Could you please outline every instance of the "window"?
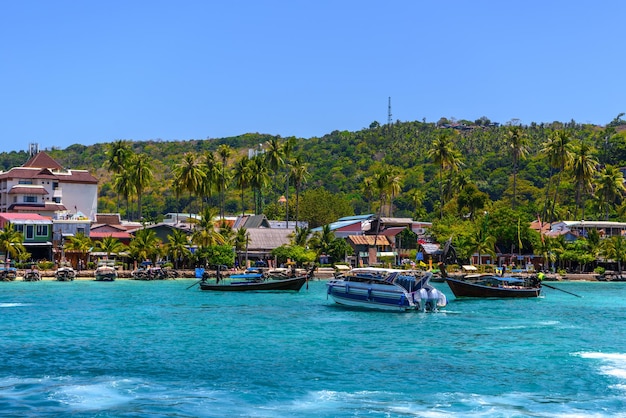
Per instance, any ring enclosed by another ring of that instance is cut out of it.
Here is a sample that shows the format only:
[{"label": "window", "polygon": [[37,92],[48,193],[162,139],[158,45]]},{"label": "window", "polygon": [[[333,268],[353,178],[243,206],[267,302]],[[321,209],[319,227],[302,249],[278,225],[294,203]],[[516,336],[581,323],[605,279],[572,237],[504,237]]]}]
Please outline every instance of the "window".
[{"label": "window", "polygon": [[19,184],[33,184],[32,181],[33,180],[27,179],[20,179],[19,182]]},{"label": "window", "polygon": [[36,203],[37,201],[37,196],[27,195],[25,196],[24,197],[24,202],[27,203]]},{"label": "window", "polygon": [[77,227],[77,234],[81,234],[85,235],[85,228],[83,227]]},{"label": "window", "polygon": [[37,225],[36,230],[36,235],[39,236],[48,236],[48,225]]},{"label": "window", "polygon": [[18,224],[16,225],[14,225],[14,227],[15,231],[16,231],[23,234],[24,230],[24,225]]}]

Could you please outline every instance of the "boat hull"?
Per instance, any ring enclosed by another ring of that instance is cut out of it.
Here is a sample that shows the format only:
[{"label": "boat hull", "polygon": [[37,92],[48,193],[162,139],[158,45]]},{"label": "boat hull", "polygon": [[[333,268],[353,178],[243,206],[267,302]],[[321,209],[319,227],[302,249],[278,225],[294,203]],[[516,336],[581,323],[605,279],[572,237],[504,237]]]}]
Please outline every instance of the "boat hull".
[{"label": "boat hull", "polygon": [[293,291],[298,292],[306,282],[308,278],[306,276],[300,277],[278,280],[254,281],[250,281],[215,283],[209,283],[205,281],[200,283],[200,289],[206,291],[224,291],[228,292],[249,291]]},{"label": "boat hull", "polygon": [[[423,299],[420,297],[419,292],[407,292],[400,287],[389,284],[385,285],[381,284],[343,281],[344,280],[333,280],[327,283],[327,294],[332,298],[334,302],[340,305],[368,309],[391,311],[401,311],[420,310],[435,311],[440,307],[445,306],[445,303],[437,298],[433,300]],[[437,292],[440,298],[444,296]]]},{"label": "boat hull", "polygon": [[446,278],[446,282],[456,297],[496,298],[528,298],[537,297],[540,295],[541,287],[528,287],[520,288],[487,286],[458,279]]}]

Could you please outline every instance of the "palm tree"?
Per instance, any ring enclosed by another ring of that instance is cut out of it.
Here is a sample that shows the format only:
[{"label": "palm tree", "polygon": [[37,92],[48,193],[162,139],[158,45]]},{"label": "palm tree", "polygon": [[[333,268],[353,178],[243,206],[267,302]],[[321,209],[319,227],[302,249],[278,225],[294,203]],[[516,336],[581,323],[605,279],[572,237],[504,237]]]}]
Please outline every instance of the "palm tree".
[{"label": "palm tree", "polygon": [[131,176],[138,198],[138,218],[142,220],[142,198],[144,189],[151,183],[154,177],[152,170],[152,165],[147,154],[136,154],[131,163]]},{"label": "palm tree", "polygon": [[294,232],[291,236],[291,244],[306,248],[309,237],[311,233],[311,229],[307,227],[299,227],[296,225]]},{"label": "palm tree", "polygon": [[179,261],[183,260],[191,256],[191,252],[189,248],[189,238],[186,233],[179,229],[173,229],[172,233],[167,235],[168,242],[166,243],[164,248],[165,252],[170,258],[174,260],[176,269],[180,268],[179,267]]},{"label": "palm tree", "polygon": [[192,242],[202,247],[206,247],[214,245],[221,245],[227,242],[225,238],[217,231],[215,229],[214,219],[216,215],[214,208],[207,207],[202,212],[200,221],[191,238]]},{"label": "palm tree", "polygon": [[252,175],[251,166],[249,157],[244,155],[236,164],[234,168],[234,173],[233,177],[235,182],[241,193],[241,213],[243,217],[245,210],[245,205],[244,194],[245,188],[249,187]]},{"label": "palm tree", "polygon": [[593,147],[586,142],[582,141],[574,147],[572,167],[573,175],[577,185],[576,196],[576,207],[574,217],[574,219],[578,219],[577,214],[579,208],[582,208],[582,219],[585,219],[585,201],[584,196],[591,188],[593,179],[598,161],[593,155],[594,151]]},{"label": "palm tree", "polygon": [[65,244],[65,250],[78,252],[81,256],[80,258],[83,262],[85,267],[87,264],[87,255],[93,246],[93,241],[89,237],[82,233],[77,233],[76,235],[68,237],[68,239]]},{"label": "palm tree", "polygon": [[469,244],[471,248],[472,252],[478,252],[478,264],[482,265],[481,254],[488,254],[495,258],[495,253],[494,249],[496,240],[494,236],[490,235],[487,231],[486,225],[486,221],[484,218],[480,224],[476,223],[475,228],[473,234],[469,238]]},{"label": "palm tree", "polygon": [[142,228],[137,231],[129,246],[132,253],[137,260],[149,260],[156,262],[161,252],[161,247],[162,243],[154,230]]},{"label": "palm tree", "polygon": [[[203,181],[207,175],[203,170],[201,165],[193,154],[189,152],[183,156],[183,161],[174,167],[174,180],[177,186],[182,190],[189,192],[190,200],[192,199],[193,194],[200,192]],[[191,203],[190,205],[189,212],[191,217]]]},{"label": "palm tree", "polygon": [[443,218],[443,208],[444,204],[443,189],[443,172],[448,169],[452,170],[456,170],[461,164],[460,158],[458,153],[453,146],[453,131],[446,129],[440,131],[434,141],[432,147],[427,153],[428,157],[432,159],[434,163],[439,166],[439,171],[440,205],[440,218]]},{"label": "palm tree", "polygon": [[[269,168],[273,173],[273,190],[276,191],[277,187],[276,180],[278,172],[285,163],[284,159],[285,157],[285,150],[282,144],[279,139],[275,137],[270,139],[267,143],[267,148],[265,153],[265,157],[267,164]],[[274,198],[276,197],[274,194]]]},{"label": "palm tree", "polygon": [[23,245],[24,238],[22,234],[14,229],[11,223],[8,221],[0,231],[0,251],[5,254],[5,261],[8,261],[9,256],[15,257],[22,253],[24,253],[27,251]]},{"label": "palm tree", "polygon": [[309,241],[311,248],[315,250],[318,256],[322,254],[328,254],[330,251],[332,243],[336,239],[334,232],[331,230],[329,224],[323,226],[321,231],[316,231],[313,235]]},{"label": "palm tree", "polygon": [[606,259],[610,259],[618,261],[618,272],[621,276],[622,270],[622,264],[626,259],[626,239],[620,235],[609,238],[603,241],[601,247],[601,253]]},{"label": "palm tree", "polygon": [[[203,155],[202,162],[203,169],[205,176],[200,187],[199,192],[203,198],[203,204],[204,202],[204,198],[211,198],[213,189],[221,189],[217,186],[220,182],[221,174],[221,164],[215,160],[215,155],[211,152],[207,152]],[[201,208],[204,209],[204,203]]]},{"label": "palm tree", "polygon": [[250,236],[246,228],[241,227],[237,231],[234,240],[234,244],[235,250],[237,254],[239,266],[242,266],[241,253],[246,251],[246,265],[247,263],[247,251],[250,239]]},{"label": "palm tree", "polygon": [[550,136],[548,140],[544,145],[542,152],[546,154],[551,167],[559,170],[558,172],[556,188],[554,195],[551,211],[551,219],[555,220],[555,209],[561,181],[561,176],[565,168],[569,167],[572,162],[573,157],[572,152],[572,145],[570,133],[564,130],[555,130]]},{"label": "palm tree", "polygon": [[266,188],[269,183],[270,179],[267,166],[264,159],[258,156],[251,159],[252,163],[251,167],[252,173],[250,183],[255,192],[255,214],[259,214],[262,213],[263,201],[263,189]]},{"label": "palm tree", "polygon": [[299,196],[303,185],[307,182],[310,175],[308,169],[307,164],[303,162],[301,157],[297,156],[291,165],[290,170],[290,178],[292,183],[295,188],[296,198],[296,217],[295,215],[296,227],[297,227],[299,219]]},{"label": "palm tree", "polygon": [[228,160],[233,152],[232,148],[226,144],[222,144],[218,147],[217,152],[221,159],[222,165],[220,174],[221,176],[220,203],[221,201],[220,210],[220,218],[224,220],[225,204],[226,176],[226,169]]},{"label": "palm tree", "polygon": [[127,204],[126,211],[126,215],[127,219],[131,219],[130,201],[131,197],[136,191],[135,185],[131,176],[130,166],[129,167],[114,175],[114,189],[118,195],[123,196]]},{"label": "palm tree", "polygon": [[[129,162],[132,156],[132,151],[127,141],[121,140],[117,140],[108,145],[108,149],[104,152],[107,157],[105,161],[105,167],[114,174],[118,174],[122,173],[128,169]],[[119,212],[119,191],[118,196],[117,207]]]},{"label": "palm tree", "polygon": [[519,161],[527,156],[528,150],[528,145],[529,141],[527,135],[520,125],[513,125],[508,127],[506,134],[506,140],[512,156],[513,162],[513,210],[516,206],[516,195],[517,177],[519,165]]},{"label": "palm tree", "polygon": [[623,194],[626,190],[624,183],[624,178],[622,172],[616,167],[608,165],[600,172],[596,181],[596,196],[600,199],[600,203],[605,212],[605,220],[609,220],[609,214],[611,206],[622,200]]},{"label": "palm tree", "polygon": [[125,246],[120,240],[109,235],[100,240],[96,242],[95,248],[101,252],[106,253],[107,259],[110,259],[111,254],[117,254],[125,249]]}]

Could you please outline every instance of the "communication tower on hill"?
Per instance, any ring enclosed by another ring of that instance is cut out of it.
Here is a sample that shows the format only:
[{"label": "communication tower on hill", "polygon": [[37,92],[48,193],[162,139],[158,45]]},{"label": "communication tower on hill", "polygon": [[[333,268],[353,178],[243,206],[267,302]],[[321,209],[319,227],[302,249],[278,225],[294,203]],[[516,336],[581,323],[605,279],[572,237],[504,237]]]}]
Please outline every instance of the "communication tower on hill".
[{"label": "communication tower on hill", "polygon": [[35,155],[39,153],[39,144],[37,143],[29,143],[29,155],[31,156]]}]

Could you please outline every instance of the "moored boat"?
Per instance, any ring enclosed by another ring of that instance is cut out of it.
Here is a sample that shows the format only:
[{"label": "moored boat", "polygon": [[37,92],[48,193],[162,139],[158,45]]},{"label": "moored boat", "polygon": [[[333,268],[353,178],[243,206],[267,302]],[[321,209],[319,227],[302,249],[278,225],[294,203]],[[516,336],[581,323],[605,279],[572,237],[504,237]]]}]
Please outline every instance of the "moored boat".
[{"label": "moored boat", "polygon": [[[298,292],[311,277],[313,273],[313,268],[305,274],[287,278],[273,277],[264,272],[253,270],[248,270],[242,274],[236,274],[228,276],[223,276],[219,267],[213,277],[208,274],[204,275],[200,284],[200,289],[207,291],[293,291]],[[215,280],[214,282],[209,280]]]},{"label": "moored boat", "polygon": [[412,310],[433,312],[447,305],[447,300],[445,295],[430,284],[429,281],[432,277],[432,273],[426,272],[379,268],[359,268],[338,276],[334,279],[327,282],[327,293],[337,304],[341,305],[371,309],[402,311]]},{"label": "moored boat", "polygon": [[113,281],[117,279],[118,275],[115,265],[114,261],[110,260],[100,261],[95,271],[95,281]]},{"label": "moored boat", "polygon": [[541,292],[541,284],[539,280],[533,277],[526,279],[514,277],[503,277],[492,275],[470,275],[460,278],[456,278],[446,277],[445,279],[456,298],[465,297],[488,298],[523,298],[538,297]]},{"label": "moored boat", "polygon": [[41,280],[41,276],[40,272],[34,264],[31,268],[26,270],[24,274],[24,281],[39,281]]},{"label": "moored boat", "polygon": [[72,281],[76,278],[76,273],[69,263],[63,262],[55,272],[55,277],[57,281]]}]

